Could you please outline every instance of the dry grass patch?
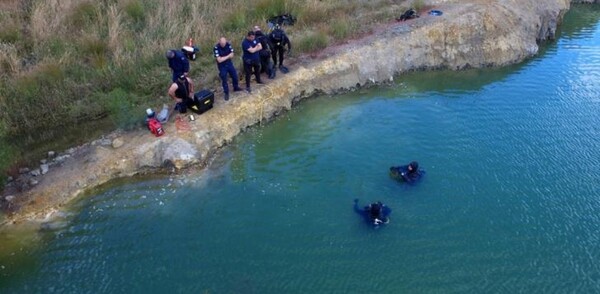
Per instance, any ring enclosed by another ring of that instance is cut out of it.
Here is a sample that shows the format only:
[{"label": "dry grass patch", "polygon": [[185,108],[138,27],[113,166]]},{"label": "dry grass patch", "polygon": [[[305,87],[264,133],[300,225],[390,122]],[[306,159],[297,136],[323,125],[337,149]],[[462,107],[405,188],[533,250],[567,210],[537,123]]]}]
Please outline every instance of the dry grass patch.
[{"label": "dry grass patch", "polygon": [[18,72],[19,68],[17,49],[13,44],[0,43],[0,78],[10,77],[14,75]]}]

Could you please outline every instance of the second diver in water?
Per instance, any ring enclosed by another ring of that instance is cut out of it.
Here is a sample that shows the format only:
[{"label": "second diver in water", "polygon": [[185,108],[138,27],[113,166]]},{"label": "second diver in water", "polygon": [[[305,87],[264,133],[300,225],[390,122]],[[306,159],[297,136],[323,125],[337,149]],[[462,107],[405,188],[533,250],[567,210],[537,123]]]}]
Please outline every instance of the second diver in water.
[{"label": "second diver in water", "polygon": [[394,166],[390,167],[390,176],[395,179],[399,181],[403,181],[409,183],[414,183],[420,179],[424,173],[424,170],[419,170],[419,166],[417,162],[413,161],[407,165],[399,166]]},{"label": "second diver in water", "polygon": [[373,203],[363,208],[359,207],[358,203],[359,199],[354,199],[354,211],[364,217],[367,222],[375,227],[385,224],[389,223],[389,216],[391,213],[391,209],[379,201]]}]

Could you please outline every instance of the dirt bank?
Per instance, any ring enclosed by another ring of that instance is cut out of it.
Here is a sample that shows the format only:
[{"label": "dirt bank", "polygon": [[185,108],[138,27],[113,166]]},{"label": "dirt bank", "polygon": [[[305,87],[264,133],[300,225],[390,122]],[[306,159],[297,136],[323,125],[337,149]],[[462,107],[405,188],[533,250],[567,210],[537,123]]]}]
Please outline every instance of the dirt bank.
[{"label": "dirt bank", "polygon": [[252,94],[236,94],[226,103],[217,95],[215,108],[189,123],[167,123],[165,136],[156,138],[146,131],[110,134],[104,138],[70,150],[52,159],[39,171],[45,175],[23,177],[15,181],[26,181],[32,186],[25,191],[2,197],[2,205],[9,213],[4,223],[18,223],[28,220],[41,220],[50,216],[56,209],[87,190],[119,177],[126,177],[145,172],[154,172],[168,168],[182,169],[187,167],[205,165],[217,149],[225,145],[243,130],[262,121],[268,120],[291,108],[294,102],[318,93],[336,93],[367,85],[394,80],[394,76],[407,71],[448,68],[459,69],[474,67],[501,66],[521,61],[538,53],[538,42],[554,37],[556,28],[570,4],[570,0],[483,0],[466,1],[429,1],[430,7],[443,11],[443,16],[432,16],[424,13],[420,18],[405,22],[392,22],[369,36],[327,49],[318,55],[302,59],[292,67],[289,74],[279,76],[266,85],[255,86]]}]

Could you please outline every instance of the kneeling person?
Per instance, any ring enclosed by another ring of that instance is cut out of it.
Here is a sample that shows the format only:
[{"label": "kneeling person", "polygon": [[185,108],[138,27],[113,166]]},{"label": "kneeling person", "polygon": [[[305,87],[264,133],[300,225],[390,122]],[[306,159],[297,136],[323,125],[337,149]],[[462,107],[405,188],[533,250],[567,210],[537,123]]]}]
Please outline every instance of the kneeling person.
[{"label": "kneeling person", "polygon": [[171,85],[168,91],[169,96],[176,101],[175,110],[179,111],[179,113],[186,113],[188,108],[194,103],[193,96],[194,95],[193,88],[193,84],[190,78],[189,78],[184,75],[180,75],[176,81]]}]

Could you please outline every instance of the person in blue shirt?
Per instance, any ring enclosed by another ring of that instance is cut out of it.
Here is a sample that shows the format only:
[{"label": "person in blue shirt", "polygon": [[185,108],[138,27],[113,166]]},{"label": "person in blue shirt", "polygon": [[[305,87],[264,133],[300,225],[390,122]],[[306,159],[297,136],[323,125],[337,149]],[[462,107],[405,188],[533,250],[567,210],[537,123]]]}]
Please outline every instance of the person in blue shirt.
[{"label": "person in blue shirt", "polygon": [[172,82],[176,82],[178,78],[182,75],[186,75],[187,76],[190,69],[189,61],[186,55],[183,51],[179,50],[171,49],[166,52],[166,57],[168,60],[168,64],[172,71]]},{"label": "person in blue shirt", "polygon": [[229,92],[228,79],[227,75],[231,76],[233,85],[234,91],[240,91],[238,83],[238,75],[232,61],[234,54],[231,44],[227,41],[225,37],[221,37],[217,43],[214,48],[214,56],[215,56],[219,72],[219,76],[221,79],[224,92],[224,99],[225,101],[229,100]]},{"label": "person in blue shirt", "polygon": [[253,31],[249,31],[244,41],[242,42],[243,56],[242,56],[244,65],[246,88],[246,90],[249,94],[251,91],[250,84],[250,80],[253,70],[258,84],[263,84],[260,77],[260,59],[259,52],[262,48],[261,44],[255,40],[255,34]]}]

